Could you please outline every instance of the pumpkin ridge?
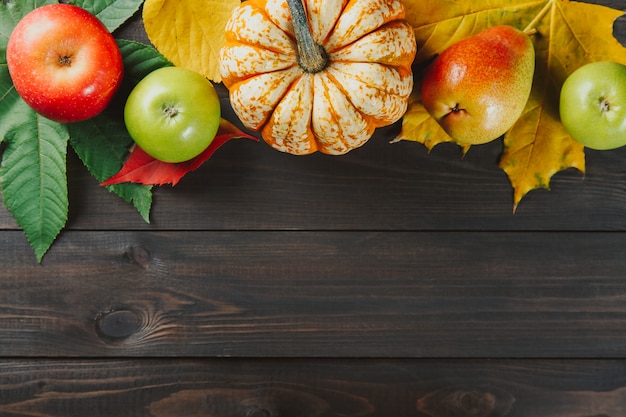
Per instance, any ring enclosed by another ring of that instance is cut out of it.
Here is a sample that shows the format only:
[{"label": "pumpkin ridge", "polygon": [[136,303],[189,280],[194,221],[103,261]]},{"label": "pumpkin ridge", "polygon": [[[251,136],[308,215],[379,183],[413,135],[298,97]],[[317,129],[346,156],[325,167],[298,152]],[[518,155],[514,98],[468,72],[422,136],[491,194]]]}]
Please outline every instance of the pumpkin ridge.
[{"label": "pumpkin ridge", "polygon": [[[332,78],[342,92],[350,101],[355,108],[362,114],[364,118],[371,118],[371,124],[376,128],[383,127],[398,121],[406,111],[408,98],[413,90],[412,72],[405,73],[399,68],[377,63],[365,62],[362,64],[380,66],[386,68],[387,71],[397,74],[397,83],[394,88],[386,88],[377,83],[360,76],[359,71],[349,71],[343,68],[337,68],[337,61],[335,64],[328,72],[328,76]],[[367,112],[364,105],[357,103],[353,100],[354,91],[346,87],[348,84],[343,80],[337,78],[337,75],[342,75],[347,79],[351,79],[367,88],[372,89],[376,91],[375,97],[369,101],[375,103],[380,99],[381,103],[385,102],[385,106],[391,105],[391,107],[386,107],[377,112]],[[347,62],[348,66],[355,62]],[[400,102],[404,105],[399,106]]]},{"label": "pumpkin ridge", "polygon": [[[352,73],[347,73],[334,68],[334,70],[343,73],[348,77],[358,81],[369,87],[373,88],[379,91],[388,95],[392,95],[401,98],[405,96],[403,93],[397,92],[392,89],[388,89],[376,83],[372,83],[358,76],[358,74]],[[396,67],[391,65],[387,65],[379,63],[375,63],[364,61],[359,62],[351,61],[333,61],[336,63],[340,63],[351,64],[355,63],[370,64],[374,64],[379,65],[397,73],[403,79],[407,77],[407,75],[413,75],[409,70],[408,73],[401,68]],[[338,85],[344,85],[339,81],[337,80]],[[342,87],[342,91],[344,90]]]},{"label": "pumpkin ridge", "polygon": [[349,48],[360,41],[361,41],[368,36],[380,30],[394,25],[401,24],[407,24],[405,19],[401,17],[398,17],[384,22],[379,26],[370,32],[363,34],[363,35],[344,44],[337,44],[331,49],[326,45],[330,40],[331,36],[334,32],[334,27],[333,29],[323,44],[322,44],[327,51],[329,55],[335,54],[344,49]]},{"label": "pumpkin ridge", "polygon": [[279,97],[275,102],[274,108],[265,118],[257,130],[262,130],[268,123],[271,119],[274,112],[276,104],[282,102],[285,97],[292,91],[302,78],[303,74],[300,74],[293,79],[285,89]]},{"label": "pumpkin ridge", "polygon": [[276,33],[281,33],[290,41],[290,45],[286,46],[294,55],[296,50],[295,42],[295,38],[289,33],[282,30],[263,6],[265,2],[261,0],[247,0],[246,4],[235,10],[231,19],[227,24],[225,32],[226,45],[231,42],[258,48],[262,48],[280,54],[285,54],[289,52],[277,45],[276,39],[272,37],[272,40],[264,42],[265,38],[260,38],[252,39],[248,36],[242,36],[239,32],[239,27],[232,27],[237,23],[245,22],[253,20],[254,15],[259,15],[263,18],[261,22],[254,22],[271,25],[271,31],[267,31],[263,34],[267,36]]},{"label": "pumpkin ridge", "polygon": [[[405,21],[401,19],[396,19],[382,25],[378,28],[347,44],[339,47],[328,53],[332,60],[338,61],[361,62],[376,62],[390,66],[399,67],[406,67],[410,70],[416,55],[417,47],[414,35],[413,28]],[[385,36],[393,38],[397,43],[394,50],[400,54],[391,54],[387,57],[382,56],[376,57],[365,57],[361,59],[356,59],[351,55],[358,49],[360,43],[367,43],[367,41],[383,41]],[[411,48],[404,50],[409,45],[401,43],[407,41],[412,43]],[[406,36],[402,36],[404,31],[406,32]],[[397,39],[402,39],[398,42]]]},{"label": "pumpkin ridge", "polygon": [[[336,114],[337,112],[333,105],[333,100],[328,91],[328,88],[323,88],[322,90],[327,103],[329,103],[328,109],[329,113]],[[335,142],[340,142],[343,146],[341,147],[347,147],[345,142],[341,123],[337,123],[336,127],[339,131],[339,134],[335,135]],[[331,153],[330,148],[325,142],[320,145],[320,150],[325,153]],[[321,139],[321,134],[319,128],[317,130],[315,123],[312,126],[314,132],[318,138],[318,140]],[[324,83],[322,77],[316,77],[323,86]],[[313,99],[315,100],[315,93],[313,93]],[[315,102],[313,104],[313,109],[315,109]],[[315,88],[315,83],[312,87]]]},{"label": "pumpkin ridge", "polygon": [[[232,43],[228,42],[223,45],[225,46],[229,44],[232,45],[236,44],[240,45],[244,45],[256,48],[262,48],[268,51],[274,52],[274,53],[282,55],[287,55],[284,50],[273,46],[266,46],[262,44],[259,43],[245,42],[238,40],[234,40]],[[296,51],[295,47],[293,50]]]},{"label": "pumpkin ridge", "polygon": [[[290,68],[251,76],[237,82],[230,87],[233,109],[239,118],[246,127],[255,131],[260,131],[267,124],[273,113],[273,110],[277,104],[281,102],[303,75],[296,64]],[[258,88],[257,81],[263,81],[262,86],[269,87],[270,94],[264,94],[258,89],[258,97],[246,97],[245,106],[241,99],[245,92],[249,94],[255,90],[249,86],[252,84]],[[271,93],[275,93],[280,92],[273,98]],[[291,79],[286,85],[282,85],[285,81]],[[267,78],[264,81],[260,78]]]},{"label": "pumpkin ridge", "polygon": [[311,120],[313,111],[313,85],[314,75],[303,72],[289,86],[282,100],[276,105],[266,123],[261,130],[262,137],[272,147],[281,151],[299,155],[312,153],[318,150],[318,144],[313,133]]},{"label": "pumpkin ridge", "polygon": [[[406,20],[406,9],[400,0],[349,0],[333,28],[332,35],[325,44],[326,49],[330,53],[343,48],[357,41],[368,34],[378,30],[389,22]],[[353,19],[349,19],[348,15],[352,16],[353,8],[357,16]],[[381,18],[381,21],[372,21],[372,16]],[[364,26],[370,24],[372,26]]]},{"label": "pumpkin ridge", "polygon": [[[328,120],[337,130],[337,134],[325,139],[332,139],[332,145],[323,142],[324,137],[320,132],[320,128],[313,130],[317,134],[320,150],[325,153],[338,155],[343,154],[362,145],[370,138],[376,127],[371,118],[364,114],[345,91],[342,86],[332,75],[330,71],[326,71],[322,74],[316,75],[316,80],[323,85],[324,95],[328,104],[328,113],[333,114],[333,120]],[[353,111],[355,117],[349,117],[347,120],[341,117],[342,113],[339,105],[341,102],[334,99],[335,95],[330,95],[329,91],[334,87],[342,93],[336,97],[343,97],[345,101]],[[362,126],[357,132],[347,129],[353,125],[357,127]],[[364,122],[365,125],[360,124],[359,121]],[[337,145],[339,142],[341,146]]]},{"label": "pumpkin ridge", "polygon": [[[326,51],[329,56],[333,52],[329,50],[326,45],[328,43],[335,31],[335,29],[340,18],[348,6],[350,2],[350,0],[344,2],[342,6],[340,11],[335,18],[331,28],[327,31],[326,35],[323,39],[319,39],[318,42]],[[310,18],[308,18],[310,26],[312,24]],[[307,4],[305,1],[305,8]]]},{"label": "pumpkin ridge", "polygon": [[[342,83],[335,77],[332,71],[326,71],[326,75],[330,81],[332,81],[341,92],[345,96],[348,101],[354,108],[363,118],[367,120],[369,116],[360,110],[360,106],[356,104],[352,98],[350,93],[346,90]],[[332,99],[328,101],[332,103]]]},{"label": "pumpkin ridge", "polygon": [[[262,74],[267,74],[276,73],[289,70],[299,66],[296,64],[292,64],[292,65],[282,68],[277,68],[277,69],[265,72]],[[234,86],[235,86],[250,79],[258,76],[260,74],[249,74],[249,75],[241,77],[238,78],[236,83],[232,84],[229,85]]]},{"label": "pumpkin ridge", "polygon": [[222,81],[227,88],[238,81],[247,79],[260,73],[264,73],[287,69],[297,65],[296,54],[288,55],[272,52],[264,48],[258,48],[237,42],[228,42],[220,51],[220,72],[222,77]]}]

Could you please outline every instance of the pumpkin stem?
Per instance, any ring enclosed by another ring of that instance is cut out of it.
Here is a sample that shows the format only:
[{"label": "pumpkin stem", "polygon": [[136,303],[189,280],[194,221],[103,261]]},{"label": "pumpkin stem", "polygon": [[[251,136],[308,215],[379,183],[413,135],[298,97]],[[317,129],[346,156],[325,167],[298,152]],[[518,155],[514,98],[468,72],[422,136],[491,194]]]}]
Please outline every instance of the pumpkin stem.
[{"label": "pumpkin stem", "polygon": [[316,73],[321,71],[326,68],[329,63],[329,58],[327,52],[321,45],[317,44],[313,38],[306,14],[301,0],[287,0],[288,5],[291,13],[298,50],[298,64],[306,73]]}]

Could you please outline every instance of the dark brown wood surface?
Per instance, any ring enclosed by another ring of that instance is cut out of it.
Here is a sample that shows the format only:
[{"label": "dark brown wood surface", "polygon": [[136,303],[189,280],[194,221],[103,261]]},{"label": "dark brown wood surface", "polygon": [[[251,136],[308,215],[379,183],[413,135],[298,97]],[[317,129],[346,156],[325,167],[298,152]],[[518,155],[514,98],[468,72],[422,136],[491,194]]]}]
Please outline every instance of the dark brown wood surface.
[{"label": "dark brown wood surface", "polygon": [[10,360],[5,362],[5,372],[9,374],[2,386],[4,396],[0,403],[0,413],[4,416],[59,416],[128,417],[143,416],[166,417],[255,417],[288,416],[309,417],[332,416],[359,417],[363,416],[492,417],[515,416],[551,417],[581,417],[620,416],[625,407],[626,368],[622,361],[580,360],[431,360],[409,359],[344,360],[332,359],[204,359],[86,360]]},{"label": "dark brown wood surface", "polygon": [[[262,142],[230,141],[208,162],[173,187],[156,188],[150,225],[128,204],[101,188],[71,152],[68,157],[70,205],[69,222],[40,265],[8,211],[0,207],[0,417],[365,417],[626,417],[626,148],[608,152],[587,151],[587,174],[569,170],[556,174],[549,190],[531,191],[513,214],[511,185],[497,165],[502,141],[472,148],[464,157],[455,145],[439,145],[429,153],[420,143],[390,143],[399,125],[381,130],[367,145],[342,157],[319,155],[297,157],[275,152]],[[117,36],[147,41],[138,16]],[[624,1],[596,2],[625,10]],[[621,19],[616,26],[617,37],[626,39]],[[220,86],[226,116],[229,112],[226,91]]]}]

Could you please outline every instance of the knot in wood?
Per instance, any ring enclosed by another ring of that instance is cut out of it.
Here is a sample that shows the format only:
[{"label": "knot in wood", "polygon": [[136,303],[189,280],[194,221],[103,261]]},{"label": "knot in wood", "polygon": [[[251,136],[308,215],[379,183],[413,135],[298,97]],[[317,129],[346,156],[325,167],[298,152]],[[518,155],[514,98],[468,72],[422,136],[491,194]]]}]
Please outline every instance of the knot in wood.
[{"label": "knot in wood", "polygon": [[264,408],[253,406],[254,407],[250,407],[246,413],[245,417],[279,417],[275,415],[274,415],[268,410]]},{"label": "knot in wood", "polygon": [[418,399],[417,404],[418,411],[428,415],[440,417],[504,417],[508,413],[516,399],[507,391],[494,387],[449,387],[437,390],[426,395]]},{"label": "knot in wood", "polygon": [[134,263],[144,269],[148,269],[151,260],[149,251],[144,248],[140,246],[133,246],[127,249],[127,254],[128,258]]},{"label": "knot in wood", "polygon": [[103,314],[96,320],[97,331],[100,337],[108,341],[120,341],[127,338],[139,330],[141,326],[141,320],[134,312],[127,310],[119,310]]},{"label": "knot in wood", "polygon": [[469,416],[485,417],[489,416],[494,412],[496,400],[493,393],[472,391],[462,391],[458,393],[457,402],[457,407]]}]

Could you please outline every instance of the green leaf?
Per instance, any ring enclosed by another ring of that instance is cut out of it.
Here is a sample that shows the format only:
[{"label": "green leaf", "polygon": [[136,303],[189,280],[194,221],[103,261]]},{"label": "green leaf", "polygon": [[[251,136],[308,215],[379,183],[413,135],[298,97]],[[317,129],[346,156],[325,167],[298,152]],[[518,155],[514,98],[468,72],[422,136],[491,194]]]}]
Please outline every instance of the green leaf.
[{"label": "green leaf", "polygon": [[32,116],[33,111],[21,98],[16,91],[13,85],[7,70],[6,65],[0,65],[0,142],[3,141],[9,130],[14,129],[15,127],[27,122]]},{"label": "green leaf", "polygon": [[[112,111],[107,111],[97,117],[78,123],[69,124],[70,144],[90,173],[100,182],[109,178],[119,171],[128,154],[128,149],[133,143],[124,126]],[[133,204],[144,220],[149,223],[149,216],[152,200],[151,187],[142,186],[138,184],[125,183],[106,187],[108,190],[116,194],[128,202]]]},{"label": "green leaf", "polygon": [[25,15],[36,8],[58,2],[49,0],[32,0],[24,1],[11,0],[0,2],[0,142],[6,142],[6,147],[3,152],[0,169],[0,183],[3,202],[24,232],[39,262],[47,251],[66,222],[68,209],[66,167],[66,156],[68,135],[65,127],[37,115],[19,96],[15,90],[6,63],[6,49],[10,35],[17,24]]},{"label": "green leaf", "polygon": [[118,28],[138,11],[144,0],[72,0],[68,3],[84,8],[97,16],[100,21],[105,25],[111,33]]},{"label": "green leaf", "polygon": [[106,188],[120,197],[127,202],[132,204],[146,223],[150,223],[150,218],[149,218],[152,202],[152,191],[151,193],[152,186],[143,186],[139,184],[131,183],[121,183],[123,184],[108,185]]},{"label": "green leaf", "polygon": [[[127,96],[137,83],[150,72],[158,68],[173,65],[153,48],[147,45],[133,41],[117,40],[124,60],[124,80],[120,90],[109,107],[103,113],[92,119],[82,122],[68,125],[70,133],[70,143],[72,147],[92,175],[100,182],[111,177],[119,171],[128,157],[129,151],[134,142],[126,130],[123,118],[123,109]],[[151,187],[130,183],[107,186],[108,190],[115,193],[126,201],[133,204],[145,221],[149,223],[149,216],[152,200]]]},{"label": "green leaf", "polygon": [[124,75],[124,82],[127,87],[133,87],[142,79],[151,72],[159,68],[174,65],[154,48],[148,45],[139,42],[119,39],[117,42],[123,57],[125,74]]},{"label": "green leaf", "polygon": [[4,203],[24,232],[39,262],[50,247],[67,221],[68,205],[66,163],[67,143],[69,135],[65,126],[40,116],[33,111],[28,122],[20,125],[8,131],[5,138],[7,145],[4,151],[0,171],[0,184]]}]

